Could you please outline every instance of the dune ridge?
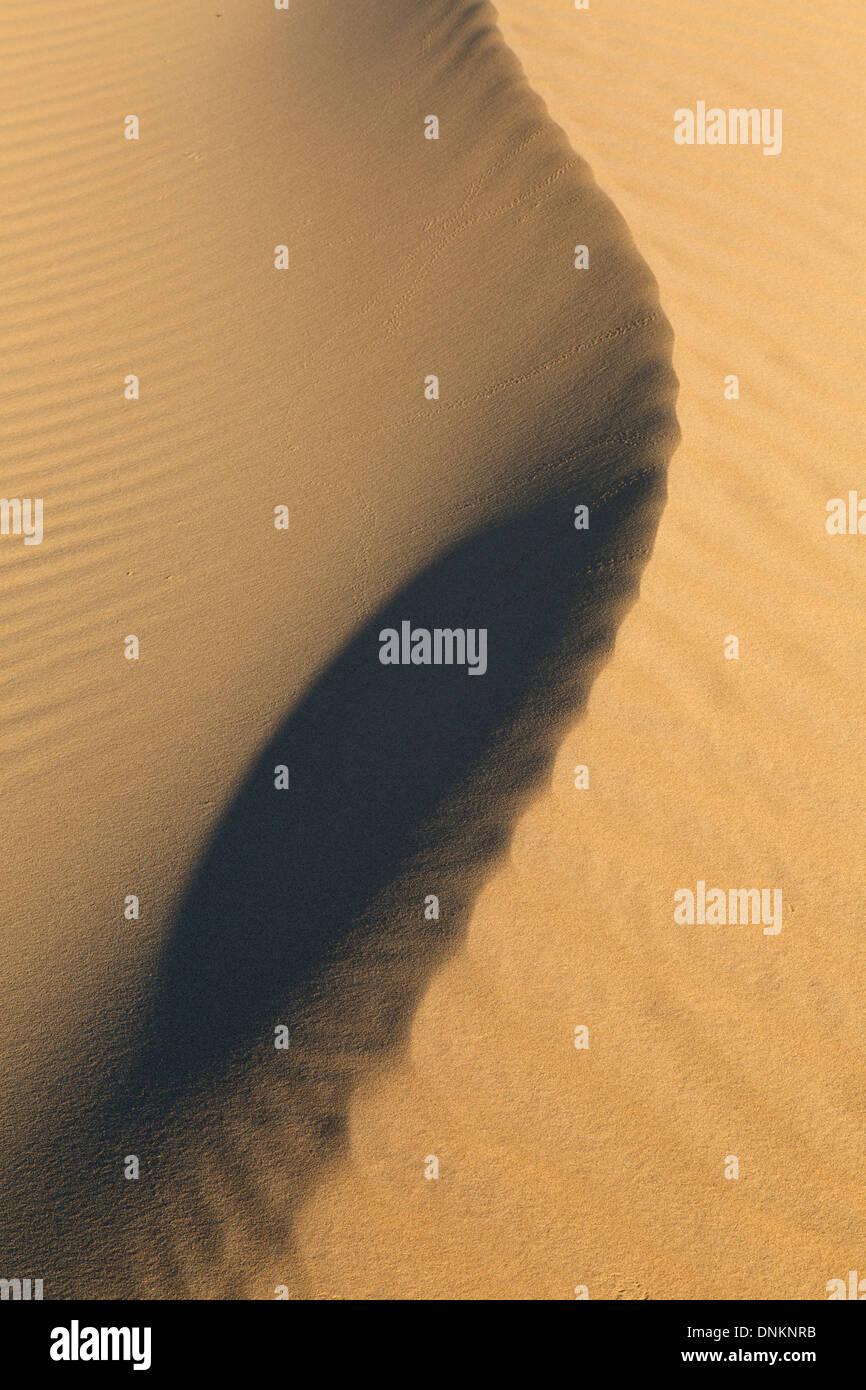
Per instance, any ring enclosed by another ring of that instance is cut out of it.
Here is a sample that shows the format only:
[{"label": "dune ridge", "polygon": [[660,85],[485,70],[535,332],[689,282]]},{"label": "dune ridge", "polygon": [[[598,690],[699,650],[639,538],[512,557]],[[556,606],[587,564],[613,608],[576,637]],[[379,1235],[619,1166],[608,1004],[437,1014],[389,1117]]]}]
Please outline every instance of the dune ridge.
[{"label": "dune ridge", "polygon": [[[10,653],[0,754],[12,830],[2,903],[9,1000],[4,1016],[3,1260],[40,1269],[48,1297],[266,1297],[277,1281],[308,1297],[319,1292],[295,1243],[295,1221],[330,1163],[346,1155],[351,1096],[405,1051],[411,1017],[434,972],[462,940],[474,899],[607,655],[651,550],[676,433],[670,332],[652,278],[622,219],[527,84],[485,4],[297,4],[286,17],[246,3],[137,6],[132,17],[96,0],[75,10],[48,0],[32,24],[27,5],[6,6],[0,32],[13,61],[3,114],[16,235],[4,272],[14,303],[15,399],[6,490],[45,497],[45,541],[30,555],[4,541],[3,645]],[[458,671],[384,670],[377,661],[379,628],[402,619],[490,627],[490,670],[479,682]],[[433,932],[421,914],[431,879],[442,881],[443,923]],[[282,802],[272,786],[275,762],[290,765],[293,792]],[[274,1054],[273,1026],[286,1021],[294,1042],[286,1057]],[[51,120],[25,93],[51,86]],[[424,140],[424,118],[439,107],[440,140]],[[122,918],[127,893],[141,897],[141,922]],[[575,270],[575,244],[591,246],[592,271]],[[274,533],[275,505],[290,507],[290,531]],[[123,399],[127,373],[140,376],[141,400]],[[574,529],[575,504],[590,507],[590,531]],[[128,112],[140,117],[139,141],[122,138]],[[128,1153],[142,1162],[138,1182],[122,1176]],[[142,643],[137,663],[122,656],[128,633]],[[429,372],[440,378],[439,400],[423,396]],[[280,244],[290,247],[289,270],[273,267]],[[63,260],[47,259],[63,227]]]},{"label": "dune ridge", "polygon": [[[299,1244],[320,1297],[567,1299],[583,1284],[592,1299],[826,1299],[828,1282],[863,1266],[862,1144],[863,784],[861,759],[864,577],[860,538],[827,535],[826,504],[862,479],[862,418],[853,366],[864,328],[859,276],[862,181],[858,168],[863,10],[854,4],[620,2],[579,12],[549,0],[500,0],[499,21],[535,89],[616,202],[655,274],[672,327],[682,436],[650,566],[585,713],[563,739],[547,788],[519,820],[507,858],[476,902],[462,955],[434,979],[413,1024],[407,1066],[355,1102],[350,1160],[315,1196],[299,1224]],[[781,885],[786,906],[780,935],[674,927],[673,890],[698,881]],[[784,109],[784,149],[772,160],[756,149],[688,149],[674,145],[674,111],[697,102]],[[423,1181],[423,1156],[440,1154],[441,1181]],[[590,1050],[580,1055],[571,1045],[575,1024],[589,1027]],[[740,635],[740,661],[723,660],[726,635]],[[590,766],[590,790],[573,788],[575,765]],[[724,399],[727,374],[739,374],[740,400]],[[740,1179],[725,1180],[725,1158],[739,1155]]]}]

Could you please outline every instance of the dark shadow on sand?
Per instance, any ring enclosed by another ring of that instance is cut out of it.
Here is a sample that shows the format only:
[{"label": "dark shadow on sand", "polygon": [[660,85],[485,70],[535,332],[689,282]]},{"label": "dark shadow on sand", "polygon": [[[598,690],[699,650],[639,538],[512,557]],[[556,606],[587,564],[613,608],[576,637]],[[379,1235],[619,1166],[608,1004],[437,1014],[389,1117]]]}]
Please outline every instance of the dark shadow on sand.
[{"label": "dark shadow on sand", "polygon": [[[293,1211],[343,1143],[352,1091],[371,1070],[400,1054],[416,1007],[434,972],[463,936],[474,899],[509,839],[519,807],[539,785],[568,723],[584,708],[593,678],[609,654],[623,614],[634,599],[664,501],[664,467],[628,451],[600,470],[613,496],[592,502],[590,531],[574,530],[571,491],[464,542],[428,568],[353,639],[302,701],[259,758],[196,873],[160,965],[154,1009],[129,1091],[124,1087],[112,1120],[123,1125],[131,1096],[147,1096],[145,1110],[183,1122],[189,1094],[221,1077],[233,1058],[244,1057],[260,1081],[269,1075],[286,1146],[282,1163],[287,1237]],[[472,678],[465,667],[381,666],[378,634],[405,619],[420,627],[488,628],[488,672]],[[290,1029],[290,1052],[275,1055],[274,1026],[283,1022]],[[440,920],[424,918],[427,894],[440,898]],[[289,767],[290,789],[274,789],[275,766]],[[655,438],[655,450],[672,430],[670,422]],[[254,1199],[240,1186],[238,1204]]]},{"label": "dark shadow on sand", "polygon": [[[581,710],[637,589],[664,502],[666,464],[675,440],[671,386],[651,392],[642,445],[587,449],[593,476],[605,479],[604,497],[577,485],[574,464],[563,465],[557,496],[470,538],[432,564],[366,625],[316,682],[257,761],[195,873],[160,962],[151,1005],[128,1054],[133,1060],[95,1113],[80,1117],[61,1192],[53,1187],[57,1243],[48,1255],[53,1297],[201,1297],[189,1266],[213,1270],[213,1297],[264,1296],[235,1276],[223,1241],[227,1209],[265,1259],[276,1248],[291,1253],[293,1218],[311,1187],[343,1148],[351,1097],[358,1083],[401,1053],[415,1009],[433,974],[462,939],[478,891],[508,842],[519,808],[543,780],[563,731]],[[416,626],[488,628],[488,672],[472,678],[464,667],[384,667],[379,662],[379,631],[407,619]],[[227,1203],[202,1196],[195,1168],[216,1166]],[[89,1240],[114,1252],[83,1276],[78,1247]],[[120,1178],[120,1160],[127,1152],[140,1155],[143,1178],[132,1184]],[[574,530],[574,490],[591,504],[589,531]],[[292,1042],[287,1053],[273,1048],[275,1024],[287,1024]],[[275,790],[273,769],[280,763],[290,768],[290,790]],[[438,922],[423,915],[428,893],[441,900]],[[298,1270],[296,1294],[308,1293]]]},{"label": "dark shadow on sand", "polygon": [[[634,598],[663,502],[663,471],[644,470],[607,502],[593,505],[589,532],[575,531],[568,497],[470,539],[432,565],[356,635],[310,691],[259,758],[197,871],[159,967],[158,989],[138,1080],[164,1099],[180,1096],[204,1076],[211,1080],[237,1051],[273,1047],[274,1023],[303,1021],[314,998],[319,1012],[344,1015],[351,1003],[365,1019],[364,1045],[396,1045],[415,1007],[415,996],[348,1000],[318,994],[323,970],[355,947],[366,956],[389,954],[389,932],[399,936],[402,967],[422,984],[460,934],[480,880],[506,846],[518,805],[539,782],[556,750],[558,733],[582,710],[598,667],[610,652],[622,613]],[[488,670],[471,677],[464,666],[381,666],[378,633],[405,619],[420,627],[487,627]],[[424,919],[424,896],[437,893],[442,907],[438,924]],[[274,789],[275,767],[282,764],[291,772],[289,790]],[[344,1033],[335,1018],[326,1027],[333,1036]],[[394,901],[393,884],[409,895]]]}]

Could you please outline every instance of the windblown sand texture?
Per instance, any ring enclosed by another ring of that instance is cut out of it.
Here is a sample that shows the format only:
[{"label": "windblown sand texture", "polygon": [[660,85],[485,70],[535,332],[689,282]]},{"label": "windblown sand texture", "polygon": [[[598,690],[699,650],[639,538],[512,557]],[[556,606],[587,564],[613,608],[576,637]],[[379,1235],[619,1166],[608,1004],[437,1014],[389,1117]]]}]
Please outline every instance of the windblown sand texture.
[{"label": "windblown sand texture", "polygon": [[[218,1297],[443,1298],[665,1298],[823,1297],[826,1280],[862,1264],[862,673],[864,539],[826,535],[825,501],[859,485],[853,383],[858,12],[852,5],[594,3],[587,13],[542,0],[483,3],[294,0],[287,14],[255,0],[12,3],[0,11],[5,66],[0,173],[7,197],[4,496],[45,498],[44,543],[0,536],[4,841],[0,1251],[6,1272],[44,1278],[46,1296]],[[672,111],[700,100],[785,108],[784,153],[674,146]],[[489,628],[489,672],[380,666],[378,632],[401,621]],[[701,880],[784,888],[784,929],[674,927],[673,891]],[[591,506],[590,531],[573,529],[574,504]],[[726,373],[740,374],[741,400],[723,399]],[[127,373],[140,375],[141,400],[123,399]],[[590,271],[574,269],[575,244],[590,246]],[[140,896],[141,921],[123,919],[128,893]],[[289,532],[273,529],[275,505],[290,507]],[[740,661],[723,659],[726,635],[739,634]],[[275,765],[290,767],[290,791],[274,790]],[[422,916],[428,893],[442,902],[438,924]],[[140,140],[122,138],[127,113],[140,117]],[[424,140],[427,113],[439,115],[440,140]],[[740,1180],[724,1180],[726,1155],[739,1155]],[[140,660],[123,659],[126,635],[139,636]],[[123,1178],[126,1154],[141,1159],[138,1181]]]}]

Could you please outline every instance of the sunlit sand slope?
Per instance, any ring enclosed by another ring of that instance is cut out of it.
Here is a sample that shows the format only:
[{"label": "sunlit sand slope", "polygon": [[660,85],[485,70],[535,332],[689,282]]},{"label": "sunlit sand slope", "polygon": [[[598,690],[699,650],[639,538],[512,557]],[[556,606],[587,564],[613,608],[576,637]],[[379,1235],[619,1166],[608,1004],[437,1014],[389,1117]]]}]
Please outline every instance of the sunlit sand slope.
[{"label": "sunlit sand slope", "polygon": [[[534,87],[617,203],[656,275],[674,333],[682,437],[655,551],[612,661],[594,688],[587,718],[565,737],[547,791],[521,821],[508,859],[475,908],[465,951],[434,983],[413,1029],[411,1063],[352,1113],[352,1162],[306,1211],[302,1247],[322,1296],[570,1298],[583,1286],[592,1298],[827,1298],[829,1282],[865,1267],[862,1144],[864,1121],[863,653],[866,648],[866,537],[827,534],[827,500],[866,492],[857,360],[863,333],[860,238],[864,217],[861,168],[863,8],[856,4],[592,2],[585,13],[553,0],[502,0],[499,18]],[[783,148],[676,146],[674,111],[706,105],[783,109]],[[765,937],[762,926],[676,926],[675,890],[710,886],[781,888],[783,930]],[[426,1155],[440,1156],[440,1181],[424,1180]],[[576,765],[589,766],[589,789],[574,788]],[[739,400],[725,399],[725,377],[739,376]],[[577,1025],[589,1027],[589,1050],[574,1049]],[[739,637],[739,660],[725,660],[726,638]]]}]

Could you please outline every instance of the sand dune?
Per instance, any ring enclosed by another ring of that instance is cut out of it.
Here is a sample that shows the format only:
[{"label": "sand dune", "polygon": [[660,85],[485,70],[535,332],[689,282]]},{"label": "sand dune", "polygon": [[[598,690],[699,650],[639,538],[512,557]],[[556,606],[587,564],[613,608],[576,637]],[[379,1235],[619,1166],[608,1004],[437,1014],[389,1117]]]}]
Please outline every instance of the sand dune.
[{"label": "sand dune", "polygon": [[[356,1088],[405,1056],[413,1014],[436,971],[463,941],[470,909],[606,656],[651,550],[676,433],[669,331],[652,277],[620,216],[531,89],[484,5],[295,4],[289,16],[249,4],[90,4],[6,5],[0,27],[12,70],[1,113],[13,235],[3,274],[12,311],[5,494],[45,500],[42,544],[4,536],[2,775],[8,822],[4,955],[3,1262],[44,1279],[47,1297],[272,1296],[276,1283],[315,1297],[322,1279],[296,1244],[295,1223],[333,1159],[348,1178],[350,1107]],[[403,622],[489,630],[489,671],[476,682],[462,669],[383,668],[378,633]],[[439,924],[422,916],[427,894],[441,898]],[[590,508],[590,530],[574,528],[575,505]],[[285,1023],[292,1046],[275,1050],[274,1027]],[[590,270],[575,268],[575,246],[590,247]],[[275,507],[289,508],[289,531],[274,529]],[[290,769],[287,794],[273,786],[279,765]],[[124,1178],[129,1154],[141,1162],[138,1181]],[[440,120],[439,140],[424,138],[430,113]],[[134,893],[141,919],[123,916]]]},{"label": "sand dune", "polygon": [[[3,395],[5,496],[45,498],[43,544],[0,536],[1,764],[4,818],[0,1273],[44,1277],[46,1297],[262,1297],[468,1299],[641,1298],[814,1298],[863,1259],[862,1128],[863,537],[828,535],[825,503],[863,485],[855,385],[859,204],[857,66],[860,6],[696,1],[570,5],[526,0],[489,5],[294,0],[287,15],[247,1],[11,4],[0,13],[7,72],[0,108],[9,241],[0,264],[10,331]],[[378,632],[403,620],[490,628],[488,674],[378,665]],[[783,150],[676,146],[673,112],[703,102],[784,110]],[[676,925],[674,891],[697,883],[781,888],[783,927]],[[674,441],[672,351],[683,440],[666,483]],[[584,501],[594,524],[576,533],[571,512]],[[275,765],[290,767],[290,792],[274,791]],[[129,893],[141,896],[141,921],[123,919]],[[575,245],[590,246],[590,271],[574,269]],[[127,374],[141,377],[140,400],[123,399]],[[137,1183],[122,1177],[128,1153],[142,1160]],[[441,899],[437,924],[422,916],[429,893]],[[271,1046],[278,1023],[291,1031],[286,1053]],[[126,115],[140,117],[140,139],[123,139]]]},{"label": "sand dune", "polygon": [[[546,0],[502,0],[499,20],[535,88],[617,204],[656,275],[673,329],[682,437],[653,559],[584,719],[563,740],[547,791],[519,821],[508,859],[477,901],[462,953],[434,981],[413,1027],[410,1063],[352,1110],[351,1161],[304,1211],[300,1248],[322,1297],[567,1298],[582,1284],[593,1298],[826,1298],[827,1281],[863,1264],[862,1129],[862,689],[864,625],[862,538],[827,535],[825,502],[863,484],[854,358],[863,318],[853,296],[862,181],[857,166],[859,7],[731,3],[595,4],[584,14]],[[751,148],[677,148],[672,113],[701,99],[722,105],[784,108],[785,143],[778,159]],[[753,927],[674,927],[673,890],[697,882],[782,886],[785,926],[772,938]],[[440,1181],[424,1181],[424,1156],[440,1155]],[[590,766],[590,789],[573,789],[575,764]],[[725,637],[739,635],[740,661],[723,660]],[[571,1047],[577,1024],[590,1028],[588,1052]],[[724,399],[725,376],[740,376],[740,400]],[[729,1154],[739,1156],[740,1179],[724,1179]]]}]

